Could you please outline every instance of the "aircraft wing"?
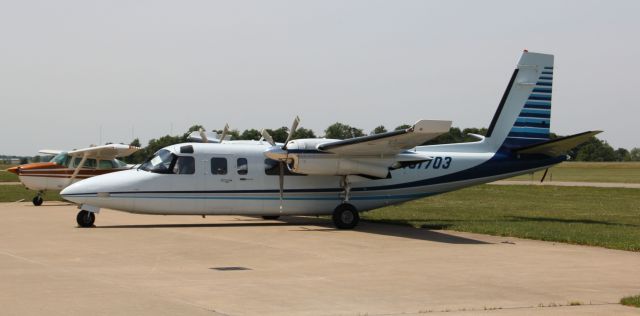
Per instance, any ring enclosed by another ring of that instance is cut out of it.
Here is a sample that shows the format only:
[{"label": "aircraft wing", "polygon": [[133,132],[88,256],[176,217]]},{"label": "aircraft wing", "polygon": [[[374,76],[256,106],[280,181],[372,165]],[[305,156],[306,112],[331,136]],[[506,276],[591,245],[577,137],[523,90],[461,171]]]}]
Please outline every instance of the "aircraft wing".
[{"label": "aircraft wing", "polygon": [[43,150],[39,150],[40,155],[41,154],[48,155],[52,155],[54,156],[59,154],[63,152],[62,150],[57,150],[45,149],[41,149]]},{"label": "aircraft wing", "polygon": [[346,156],[383,156],[394,155],[415,147],[444,133],[448,132],[452,123],[451,121],[433,120],[420,120],[414,124],[411,128],[373,135],[325,143],[316,146],[318,150]]},{"label": "aircraft wing", "polygon": [[114,159],[118,157],[124,157],[132,154],[141,148],[138,147],[120,144],[110,144],[106,145],[92,147],[81,149],[69,151],[68,154],[73,157],[83,157],[85,154],[88,158],[104,160],[109,160]]}]

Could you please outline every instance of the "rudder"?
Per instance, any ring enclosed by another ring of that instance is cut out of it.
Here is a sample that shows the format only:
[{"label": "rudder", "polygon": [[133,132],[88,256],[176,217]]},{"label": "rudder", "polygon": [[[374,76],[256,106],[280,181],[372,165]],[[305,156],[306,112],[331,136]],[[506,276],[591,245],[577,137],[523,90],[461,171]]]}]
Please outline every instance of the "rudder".
[{"label": "rudder", "polygon": [[525,52],[519,61],[492,121],[487,133],[487,139],[497,148],[503,147],[509,149],[520,148],[549,140],[551,116],[551,108],[553,77],[554,59],[553,55]]}]

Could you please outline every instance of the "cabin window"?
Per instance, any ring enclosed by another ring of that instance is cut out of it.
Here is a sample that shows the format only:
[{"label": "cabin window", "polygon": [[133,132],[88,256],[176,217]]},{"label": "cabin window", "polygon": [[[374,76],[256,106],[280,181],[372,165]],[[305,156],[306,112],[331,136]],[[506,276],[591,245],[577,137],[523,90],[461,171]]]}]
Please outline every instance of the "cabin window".
[{"label": "cabin window", "polygon": [[194,157],[188,156],[178,156],[174,165],[173,169],[173,173],[178,174],[194,174],[195,172],[195,161]]},{"label": "cabin window", "polygon": [[238,158],[237,161],[237,173],[240,175],[246,175],[248,172],[248,163],[246,158]]},{"label": "cabin window", "polygon": [[227,159],[225,158],[212,158],[211,161],[211,173],[214,175],[226,175],[227,173]]},{"label": "cabin window", "polygon": [[[94,159],[86,159],[82,167],[83,168],[96,168],[96,160]],[[73,166],[74,168],[79,166],[82,160],[82,158],[80,157],[75,157]]]},{"label": "cabin window", "polygon": [[98,168],[101,169],[110,169],[114,168],[113,162],[109,160],[99,160],[98,164]]},{"label": "cabin window", "polygon": [[127,166],[128,165],[124,162],[120,160],[116,159],[112,160],[112,162],[114,166],[114,168],[126,168]]}]

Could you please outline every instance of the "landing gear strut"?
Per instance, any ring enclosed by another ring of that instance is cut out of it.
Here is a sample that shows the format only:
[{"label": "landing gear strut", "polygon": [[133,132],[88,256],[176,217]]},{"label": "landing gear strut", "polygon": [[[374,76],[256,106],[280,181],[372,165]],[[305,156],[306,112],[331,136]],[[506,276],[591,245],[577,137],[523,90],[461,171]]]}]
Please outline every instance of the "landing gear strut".
[{"label": "landing gear strut", "polygon": [[81,210],[77,215],[76,219],[79,226],[85,228],[92,227],[95,221],[95,213],[84,210]]},{"label": "landing gear strut", "polygon": [[358,225],[359,221],[359,214],[356,208],[352,205],[348,203],[343,203],[338,206],[334,211],[332,217],[335,226],[339,229],[352,229]]},{"label": "landing gear strut", "polygon": [[343,202],[346,203],[349,201],[351,192],[351,187],[350,182],[348,176],[346,176],[346,175],[342,177],[341,186],[343,187],[344,191],[343,190],[344,197]]},{"label": "landing gear strut", "polygon": [[32,199],[32,202],[34,206],[38,206],[42,205],[43,201],[43,197],[42,196],[43,192],[41,191],[39,191],[36,196]]}]

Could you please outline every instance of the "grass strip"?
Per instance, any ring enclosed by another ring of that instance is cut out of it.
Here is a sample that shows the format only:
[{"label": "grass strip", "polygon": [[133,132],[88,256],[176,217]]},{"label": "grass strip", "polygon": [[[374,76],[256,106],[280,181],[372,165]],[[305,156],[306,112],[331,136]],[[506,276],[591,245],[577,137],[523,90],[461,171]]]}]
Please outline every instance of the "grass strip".
[{"label": "grass strip", "polygon": [[[27,190],[24,186],[20,185],[0,185],[0,202],[13,202],[21,200],[30,201],[37,195],[37,191]],[[58,192],[45,192],[44,197],[45,202],[48,201],[63,201]]]},{"label": "grass strip", "polygon": [[560,242],[634,251],[640,251],[640,189],[575,187],[531,186],[502,186],[482,185],[362,213],[362,218],[368,221],[399,224],[428,229],[441,229]]},{"label": "grass strip", "polygon": [[628,296],[621,299],[620,302],[623,305],[635,307],[640,307],[640,295],[637,295],[633,296]]}]

